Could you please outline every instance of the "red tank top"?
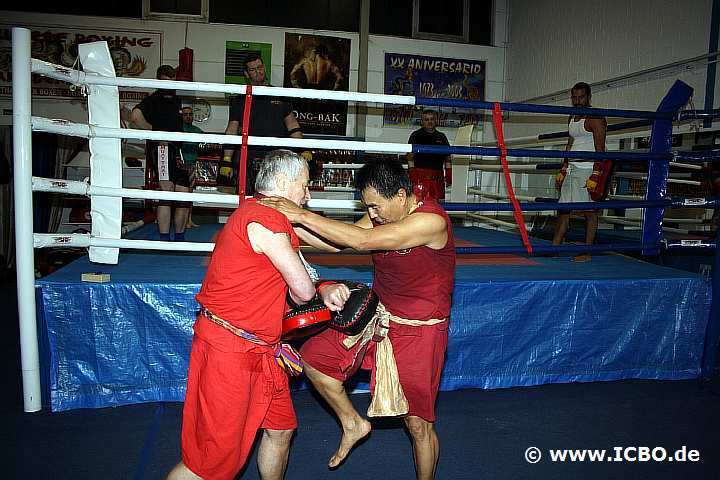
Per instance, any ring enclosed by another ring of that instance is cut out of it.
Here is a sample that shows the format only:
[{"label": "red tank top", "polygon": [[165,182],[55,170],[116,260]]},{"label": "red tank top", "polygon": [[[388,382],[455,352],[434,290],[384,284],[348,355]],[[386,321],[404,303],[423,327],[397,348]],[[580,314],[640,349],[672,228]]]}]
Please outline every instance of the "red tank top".
[{"label": "red tank top", "polygon": [[411,248],[406,250],[373,252],[372,256],[374,265],[374,289],[389,312],[403,318],[419,320],[449,317],[450,313],[456,260],[455,246],[451,221],[447,214],[437,202],[428,200],[412,213],[429,213],[442,216],[446,220],[448,239],[443,249],[435,250],[425,246]]},{"label": "red tank top", "polygon": [[[247,234],[247,226],[251,223],[258,223],[275,233],[285,233],[289,235],[292,247],[298,250],[299,241],[286,217],[273,209],[257,204],[256,199],[249,199],[236,209],[218,236],[209,266],[200,291],[196,298],[199,303],[216,315],[272,344],[279,342],[282,325],[282,318],[286,307],[285,302],[288,287],[284,279],[266,255],[254,252]],[[208,341],[225,342],[234,335],[215,325],[201,315],[194,330]]]}]

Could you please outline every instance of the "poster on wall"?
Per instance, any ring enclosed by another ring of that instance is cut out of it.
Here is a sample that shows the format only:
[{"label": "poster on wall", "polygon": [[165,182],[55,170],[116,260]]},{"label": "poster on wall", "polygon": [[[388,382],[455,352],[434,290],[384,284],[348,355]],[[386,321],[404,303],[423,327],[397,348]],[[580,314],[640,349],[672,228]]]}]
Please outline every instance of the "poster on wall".
[{"label": "poster on wall", "polygon": [[[472,100],[485,101],[486,61],[468,60],[405,54],[385,53],[385,64],[384,91],[387,94],[462,100]],[[482,127],[483,112],[471,109],[438,107],[439,126],[454,128],[470,124]],[[385,105],[383,125],[406,127],[420,125],[421,110],[413,106]]]},{"label": "poster on wall", "polygon": [[[155,79],[156,68],[161,65],[162,53],[162,32],[152,31],[94,29],[69,27],[31,26],[31,57],[67,67],[81,68],[77,62],[78,44],[99,41],[107,41],[117,76]],[[0,96],[12,96],[11,33],[12,25],[0,25]],[[73,98],[83,97],[79,89],[72,89],[70,84],[38,75],[32,75],[32,97]],[[138,102],[147,95],[146,91],[120,89],[120,102]]]},{"label": "poster on wall", "polygon": [[[284,87],[295,88],[348,91],[350,64],[350,39],[324,36],[285,33]],[[315,100],[293,99],[292,103],[303,133],[310,134],[336,135],[345,136],[347,121],[347,102],[342,102]]]},{"label": "poster on wall", "polygon": [[247,42],[233,41],[226,41],[225,69],[225,83],[230,84],[249,84],[245,72],[245,61],[249,55],[257,55],[262,59],[268,80],[271,78],[272,44],[268,43]]}]

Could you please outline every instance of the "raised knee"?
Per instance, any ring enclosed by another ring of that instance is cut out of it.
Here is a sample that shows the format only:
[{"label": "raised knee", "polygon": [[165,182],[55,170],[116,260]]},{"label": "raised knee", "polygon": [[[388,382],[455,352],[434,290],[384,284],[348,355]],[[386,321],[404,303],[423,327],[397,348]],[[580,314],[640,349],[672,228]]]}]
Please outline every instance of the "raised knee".
[{"label": "raised knee", "polygon": [[433,430],[433,423],[425,421],[421,418],[417,417],[406,417],[405,422],[407,429],[410,434],[414,439],[421,440],[429,438]]}]

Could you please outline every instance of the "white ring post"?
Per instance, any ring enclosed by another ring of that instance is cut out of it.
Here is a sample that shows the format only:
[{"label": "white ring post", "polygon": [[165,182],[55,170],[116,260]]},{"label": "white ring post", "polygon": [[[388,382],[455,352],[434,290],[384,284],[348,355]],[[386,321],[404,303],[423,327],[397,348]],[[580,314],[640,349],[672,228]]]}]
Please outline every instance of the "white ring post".
[{"label": "white ring post", "polygon": [[[121,144],[119,139],[93,137],[89,139],[90,162],[90,182],[92,186],[122,188],[122,169]],[[91,85],[87,98],[87,105],[90,125],[120,129],[120,125],[118,88],[114,86],[105,86]],[[91,231],[94,236],[120,239],[122,224],[122,198],[91,196]],[[80,44],[78,56],[86,72],[115,79],[115,71],[106,41]],[[104,264],[118,264],[119,249],[93,246],[91,245],[89,251],[89,261]]]},{"label": "white ring post", "polygon": [[31,41],[30,30],[22,28],[12,28],[12,59],[13,130],[14,144],[14,190],[17,286],[24,407],[24,412],[33,412],[41,410],[41,394],[39,360],[35,300],[32,181],[31,73]]}]

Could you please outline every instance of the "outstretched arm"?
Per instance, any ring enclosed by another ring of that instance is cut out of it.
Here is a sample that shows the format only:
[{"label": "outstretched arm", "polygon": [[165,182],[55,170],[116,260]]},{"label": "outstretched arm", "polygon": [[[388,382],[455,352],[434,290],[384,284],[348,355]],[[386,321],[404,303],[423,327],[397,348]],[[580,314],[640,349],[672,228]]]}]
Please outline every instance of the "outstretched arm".
[{"label": "outstretched arm", "polygon": [[418,213],[410,215],[399,221],[367,228],[371,224],[366,216],[355,224],[348,224],[327,218],[301,208],[293,203],[278,197],[272,197],[261,200],[262,204],[277,209],[287,216],[292,223],[303,225],[316,234],[339,246],[346,246],[360,251],[381,250],[396,250],[424,246],[438,249],[443,247],[447,241],[447,226],[444,218],[438,215],[426,213]]}]

